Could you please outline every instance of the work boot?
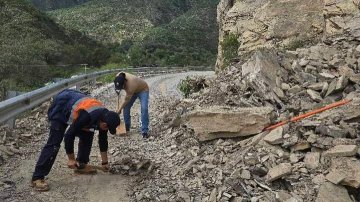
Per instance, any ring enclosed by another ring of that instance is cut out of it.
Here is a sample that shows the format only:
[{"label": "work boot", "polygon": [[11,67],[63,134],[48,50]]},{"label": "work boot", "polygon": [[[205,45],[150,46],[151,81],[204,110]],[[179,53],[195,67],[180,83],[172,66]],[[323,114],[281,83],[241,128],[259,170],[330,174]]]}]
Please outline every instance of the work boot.
[{"label": "work boot", "polygon": [[147,133],[142,133],[142,137],[145,139],[147,139],[149,136],[149,134]]},{"label": "work boot", "polygon": [[92,175],[97,173],[97,170],[95,169],[91,166],[87,164],[80,164],[74,171],[75,173],[80,174],[85,174]]},{"label": "work boot", "polygon": [[48,191],[50,188],[47,182],[43,179],[37,179],[39,180],[34,180],[31,182],[31,186],[37,191]]}]

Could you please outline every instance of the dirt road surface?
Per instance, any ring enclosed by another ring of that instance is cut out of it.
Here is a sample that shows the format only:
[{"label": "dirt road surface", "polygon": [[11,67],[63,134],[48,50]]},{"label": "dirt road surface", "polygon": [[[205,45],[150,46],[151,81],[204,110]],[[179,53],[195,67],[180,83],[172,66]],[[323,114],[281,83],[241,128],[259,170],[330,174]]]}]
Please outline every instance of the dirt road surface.
[{"label": "dirt road surface", "polygon": [[[20,148],[20,155],[16,155],[9,160],[8,163],[0,167],[0,201],[59,201],[86,201],[93,202],[132,201],[137,199],[131,199],[129,194],[136,180],[136,176],[115,175],[98,171],[98,175],[87,176],[74,174],[72,170],[67,168],[67,158],[62,145],[52,170],[47,179],[51,187],[51,191],[40,193],[32,190],[30,186],[31,176],[40,151],[47,139],[48,133],[47,123],[41,123],[41,134],[33,137],[24,147]],[[177,88],[178,83],[187,76],[192,75],[202,75],[210,76],[214,74],[213,72],[188,72],[186,73],[181,73],[157,76],[146,79],[150,86],[150,121],[151,125],[157,124],[152,122],[157,115],[152,106],[156,106],[156,100],[160,97],[164,96],[179,99],[181,95]],[[123,145],[132,145],[132,148],[146,151],[146,155],[151,157],[153,153],[161,152],[161,143],[149,140],[144,141],[137,132],[139,125],[139,103],[137,100],[132,110],[132,135],[124,137],[113,136],[109,136],[109,142],[110,160],[112,148],[119,147]],[[91,93],[98,98],[107,106],[111,109],[115,109],[116,103],[116,99],[112,84],[110,84],[97,89]],[[97,165],[101,162],[97,142],[97,140],[94,140],[91,156],[91,164]],[[28,126],[30,130],[33,126]]]}]

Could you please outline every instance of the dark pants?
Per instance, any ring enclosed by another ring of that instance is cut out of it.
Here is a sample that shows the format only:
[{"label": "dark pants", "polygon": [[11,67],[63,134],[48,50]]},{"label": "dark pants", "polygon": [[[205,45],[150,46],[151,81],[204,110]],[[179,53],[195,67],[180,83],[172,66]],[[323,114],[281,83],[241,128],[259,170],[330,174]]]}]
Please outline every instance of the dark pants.
[{"label": "dark pants", "polygon": [[[57,121],[51,121],[50,126],[50,131],[48,140],[46,144],[43,148],[41,152],[38,160],[36,164],[34,174],[33,172],[32,180],[44,179],[49,173],[54,163],[60,147],[61,143],[62,142],[67,125]],[[88,163],[92,145],[93,137],[94,134],[89,132],[84,132],[84,134],[79,134],[80,139],[79,143],[78,154],[77,160],[81,163]]]},{"label": "dark pants", "polygon": [[89,162],[89,158],[91,151],[94,134],[93,132],[88,132],[82,131],[79,135],[78,153],[77,160],[79,163],[83,163],[86,164]]}]

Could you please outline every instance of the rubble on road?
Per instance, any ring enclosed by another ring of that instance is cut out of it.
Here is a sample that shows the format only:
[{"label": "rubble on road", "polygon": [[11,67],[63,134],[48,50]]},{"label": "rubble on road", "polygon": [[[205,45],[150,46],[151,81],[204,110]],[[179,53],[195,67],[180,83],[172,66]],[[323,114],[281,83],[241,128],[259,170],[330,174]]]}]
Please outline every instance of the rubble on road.
[{"label": "rubble on road", "polygon": [[[163,152],[158,154],[163,158],[153,174],[142,179],[140,183],[148,185],[136,187],[135,194],[140,201],[152,200],[161,201],[330,201],[335,199],[339,201],[359,201],[359,174],[357,170],[359,162],[360,122],[360,88],[359,83],[360,67],[358,63],[349,63],[349,58],[360,58],[360,52],[354,50],[359,46],[360,42],[342,39],[333,39],[333,44],[316,44],[311,47],[298,49],[294,51],[277,52],[261,50],[242,63],[234,64],[218,74],[216,78],[206,81],[209,86],[196,93],[190,94],[188,98],[180,101],[165,99],[157,103],[161,119],[156,119],[159,123],[153,127],[156,138],[152,141],[164,143]],[[296,122],[290,123],[270,131],[262,131],[258,124],[267,123],[267,126],[313,110],[318,109],[344,99],[352,100],[345,105],[322,112]],[[276,119],[272,116],[264,122],[252,121],[253,113],[238,115],[238,111],[261,108],[269,109],[277,114]],[[252,122],[257,130],[253,133],[246,133],[247,129],[245,126]],[[334,52],[333,56],[325,51],[330,48]],[[166,102],[167,108],[161,105]],[[245,138],[241,133],[246,134]]]}]

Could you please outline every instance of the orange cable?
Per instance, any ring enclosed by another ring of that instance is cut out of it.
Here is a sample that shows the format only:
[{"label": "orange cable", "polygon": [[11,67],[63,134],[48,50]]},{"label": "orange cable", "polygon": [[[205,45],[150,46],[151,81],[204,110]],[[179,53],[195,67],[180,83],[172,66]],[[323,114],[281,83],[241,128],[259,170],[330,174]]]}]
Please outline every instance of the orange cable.
[{"label": "orange cable", "polygon": [[282,121],[270,126],[265,128],[263,131],[270,130],[272,130],[278,127],[286,124],[290,122],[295,122],[305,118],[319,113],[325,111],[339,106],[344,105],[352,101],[351,99],[349,100],[345,100],[347,99],[333,103],[321,108],[308,112],[304,114],[299,115],[290,119],[291,120],[286,120]]}]

